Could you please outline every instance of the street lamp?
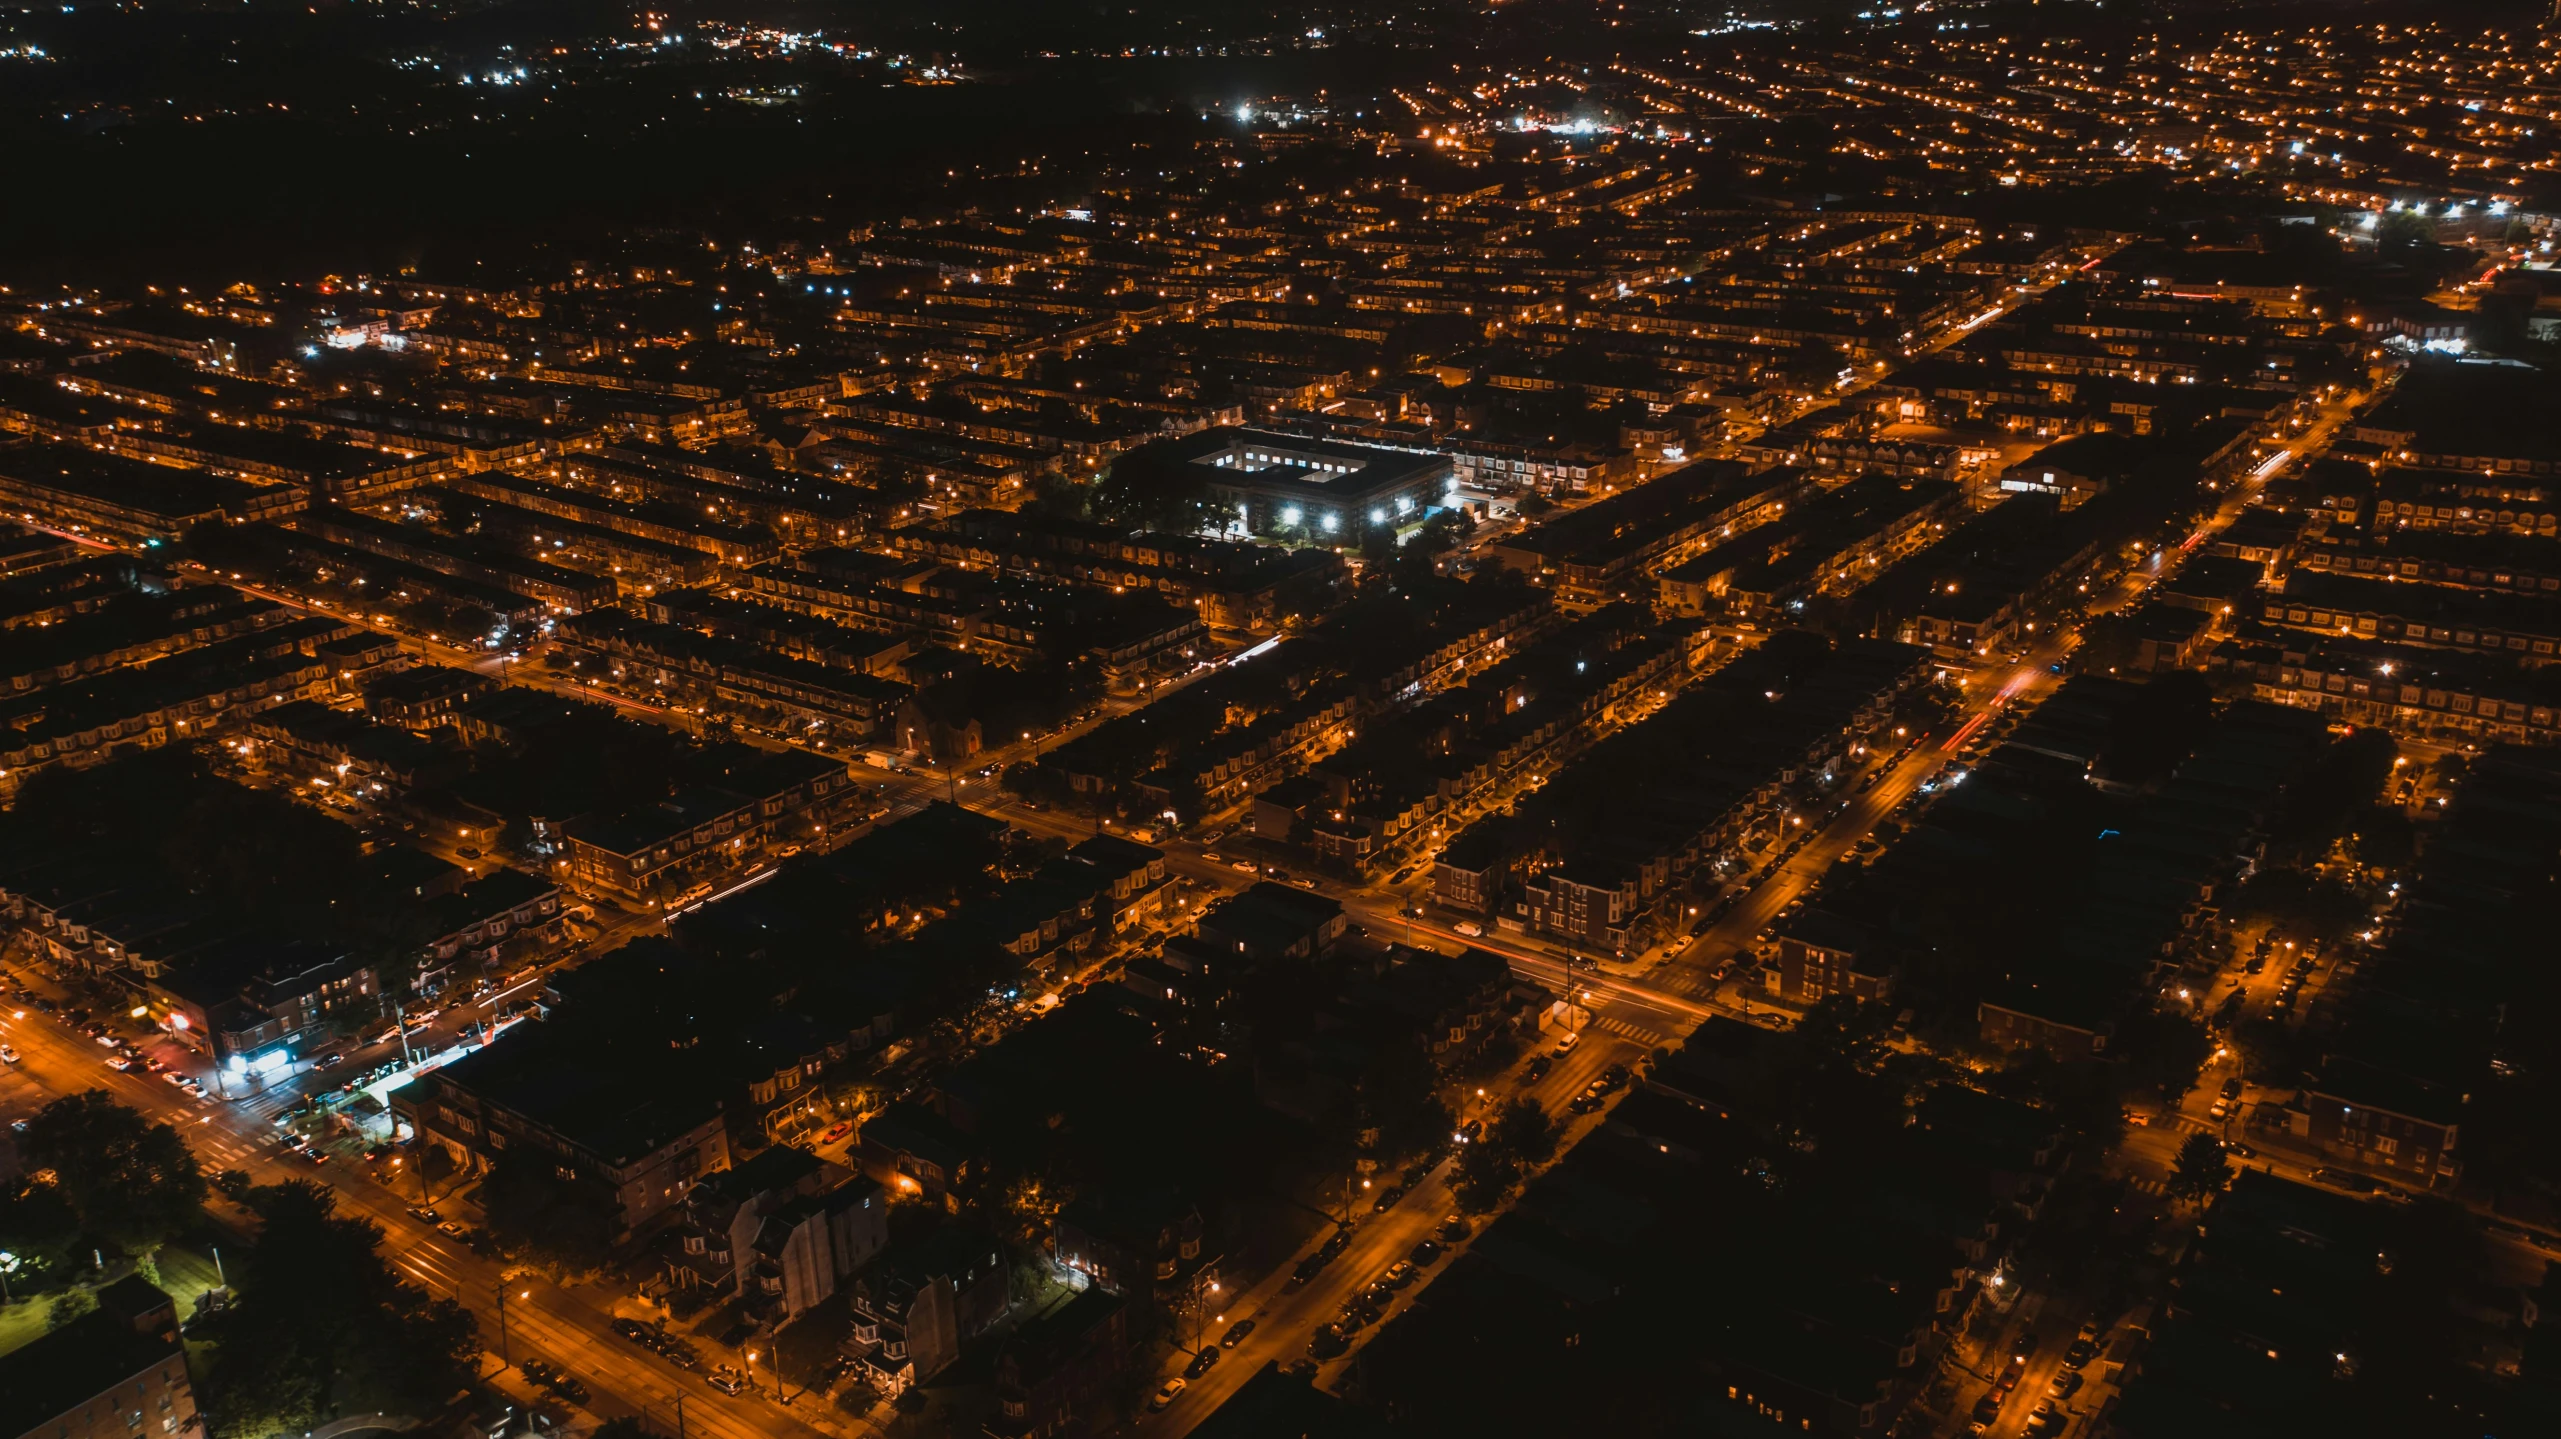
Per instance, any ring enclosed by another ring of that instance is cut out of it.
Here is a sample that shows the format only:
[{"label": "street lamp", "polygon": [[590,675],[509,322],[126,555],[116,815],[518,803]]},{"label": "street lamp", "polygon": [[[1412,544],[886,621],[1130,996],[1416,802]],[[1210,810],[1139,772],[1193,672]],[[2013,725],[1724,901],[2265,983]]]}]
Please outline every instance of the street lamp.
[{"label": "street lamp", "polygon": [[[497,1313],[502,1362],[512,1364],[506,1316],[506,1294],[505,1283],[502,1279],[496,1289]],[[519,1291],[519,1300],[529,1300],[530,1289]]]}]

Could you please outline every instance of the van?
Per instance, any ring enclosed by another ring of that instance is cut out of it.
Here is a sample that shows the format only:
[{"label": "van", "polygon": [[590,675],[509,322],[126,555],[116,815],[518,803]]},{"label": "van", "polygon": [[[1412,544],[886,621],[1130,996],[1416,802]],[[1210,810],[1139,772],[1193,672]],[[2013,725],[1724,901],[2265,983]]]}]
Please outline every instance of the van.
[{"label": "van", "polygon": [[1462,920],[1453,925],[1453,930],[1460,935],[1472,938],[1482,936],[1483,928],[1475,922]]}]

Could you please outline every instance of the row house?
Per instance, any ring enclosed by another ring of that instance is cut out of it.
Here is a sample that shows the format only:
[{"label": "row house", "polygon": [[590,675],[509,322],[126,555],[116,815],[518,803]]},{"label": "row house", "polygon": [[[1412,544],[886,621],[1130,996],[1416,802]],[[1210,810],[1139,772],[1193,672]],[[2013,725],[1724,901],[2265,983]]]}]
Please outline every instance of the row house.
[{"label": "row house", "polygon": [[748,1321],[784,1325],[823,1302],[888,1245],[887,1196],[876,1183],[791,1146],[775,1144],[743,1164],[699,1181],[685,1198],[681,1217],[659,1242],[672,1286],[703,1292],[715,1301],[734,1301]]},{"label": "row house", "polygon": [[468,966],[486,977],[502,972],[510,949],[544,948],[560,939],[563,914],[559,889],[551,881],[504,866],[460,890],[432,901],[431,915],[441,932],[420,946],[410,987],[422,996],[438,994],[455,978],[458,966]]},{"label": "row house", "polygon": [[856,1363],[856,1371],[876,1392],[893,1401],[916,1385],[932,1380],[958,1359],[962,1344],[985,1332],[1006,1314],[1010,1276],[994,1239],[952,1225],[921,1243],[897,1247],[855,1278],[851,1287],[852,1326],[841,1350]]},{"label": "row house", "polygon": [[847,762],[798,751],[762,753],[728,777],[737,789],[699,784],[654,804],[615,817],[575,819],[564,827],[572,883],[583,889],[652,902],[696,879],[738,866],[795,831],[802,818],[814,822],[861,798]]},{"label": "row house", "polygon": [[2457,1152],[2464,1096],[2369,1063],[2335,1056],[2325,1062],[2317,1081],[2304,1087],[2276,1116],[2288,1133],[2306,1140],[2327,1155],[2408,1179],[2423,1188],[2453,1184],[2462,1169]]},{"label": "row house", "polygon": [[231,722],[295,700],[324,698],[334,690],[334,676],[326,662],[300,653],[266,657],[215,648],[170,657],[145,668],[106,675],[88,685],[40,694],[12,705],[0,718],[16,735],[0,744],[0,787],[12,791],[34,772],[59,764],[100,764],[120,752],[208,736]]},{"label": "row house", "polygon": [[2530,664],[2552,663],[2561,634],[2561,603],[2512,593],[2476,593],[2427,589],[2384,581],[2301,574],[2289,579],[2283,592],[2265,595],[2261,614],[2271,624],[2418,645],[2487,653],[2502,652]]},{"label": "row house", "polygon": [[732,1160],[722,1078],[702,1046],[672,1047],[664,1035],[631,1035],[557,1019],[538,1025],[518,1025],[503,1038],[389,1093],[395,1121],[415,1134],[417,1143],[443,1146],[465,1176],[483,1174],[504,1158],[539,1164],[562,1185],[589,1198],[610,1216],[611,1241],[620,1246],[655,1232],[679,1207],[701,1177],[728,1168]]}]

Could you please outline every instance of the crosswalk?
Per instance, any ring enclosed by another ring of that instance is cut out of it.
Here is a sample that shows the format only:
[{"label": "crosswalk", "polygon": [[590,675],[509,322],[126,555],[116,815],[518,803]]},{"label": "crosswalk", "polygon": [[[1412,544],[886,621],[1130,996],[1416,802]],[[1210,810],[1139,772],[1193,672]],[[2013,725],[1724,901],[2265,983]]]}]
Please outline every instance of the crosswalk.
[{"label": "crosswalk", "polygon": [[1688,971],[1675,974],[1660,982],[1657,986],[1694,999],[1714,998],[1720,988],[1720,983],[1708,974],[1695,971]]},{"label": "crosswalk", "polygon": [[1592,1022],[1594,1026],[1611,1033],[1648,1047],[1660,1046],[1667,1037],[1658,1032],[1605,1014],[1595,1016]]}]

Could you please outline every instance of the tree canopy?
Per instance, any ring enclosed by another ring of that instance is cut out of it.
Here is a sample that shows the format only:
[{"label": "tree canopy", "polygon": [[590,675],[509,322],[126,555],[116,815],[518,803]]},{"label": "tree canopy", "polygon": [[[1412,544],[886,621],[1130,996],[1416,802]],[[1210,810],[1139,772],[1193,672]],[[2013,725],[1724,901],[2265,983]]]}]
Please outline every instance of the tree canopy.
[{"label": "tree canopy", "polygon": [[2191,1199],[2199,1199],[2222,1188],[2230,1178],[2231,1166],[2220,1141],[2210,1134],[2199,1133],[2188,1136],[2178,1150],[2167,1188],[2174,1194]]},{"label": "tree canopy", "polygon": [[[32,1183],[54,1188],[83,1230],[131,1252],[147,1251],[175,1235],[198,1217],[209,1188],[194,1155],[173,1126],[152,1121],[97,1089],[54,1101],[30,1119],[18,1149]],[[44,1212],[40,1199],[22,1193],[11,1206],[12,1214]]]},{"label": "tree canopy", "polygon": [[217,1347],[206,1396],[214,1434],[226,1439],[308,1428],[339,1409],[372,1408],[395,1414],[432,1412],[471,1379],[478,1348],[476,1321],[452,1299],[433,1297],[395,1272],[381,1252],[382,1231],[370,1220],[338,1213],[331,1189],[306,1180],[250,1190],[245,1203],[259,1221],[256,1242],[240,1297],[208,1330]]}]

